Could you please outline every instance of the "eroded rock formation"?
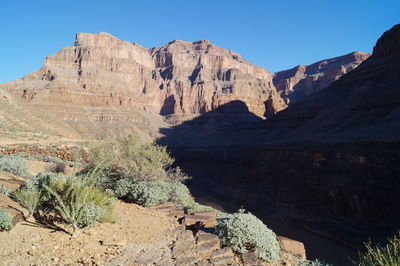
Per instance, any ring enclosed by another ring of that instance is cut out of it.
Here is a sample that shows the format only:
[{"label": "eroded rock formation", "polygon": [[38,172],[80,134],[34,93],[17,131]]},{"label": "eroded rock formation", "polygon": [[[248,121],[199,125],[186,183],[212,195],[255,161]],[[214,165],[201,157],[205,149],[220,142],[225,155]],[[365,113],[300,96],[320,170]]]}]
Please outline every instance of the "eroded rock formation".
[{"label": "eroded rock formation", "polygon": [[277,89],[280,96],[284,99],[286,104],[291,104],[300,100],[307,96],[328,86],[334,81],[339,79],[340,77],[354,69],[361,63],[368,58],[371,54],[358,52],[357,51],[349,54],[329,59],[323,60],[307,66],[300,65],[288,70],[282,71],[275,73],[273,80],[274,84]]},{"label": "eroded rock formation", "polygon": [[264,69],[253,65],[241,58],[239,54],[220,48],[206,41],[191,42],[173,41],[164,46],[153,48],[149,50],[139,45],[118,39],[106,33],[95,34],[78,33],[73,46],[64,48],[55,54],[47,57],[42,68],[15,81],[3,84],[1,87],[37,105],[53,111],[62,119],[67,121],[81,133],[87,133],[102,129],[111,130],[116,127],[127,130],[131,126],[137,130],[157,134],[157,128],[166,126],[159,115],[168,116],[174,122],[190,119],[200,114],[213,110],[230,101],[239,99],[245,103],[250,111],[260,116],[269,116],[286,107],[277,93],[272,81],[272,75]]}]

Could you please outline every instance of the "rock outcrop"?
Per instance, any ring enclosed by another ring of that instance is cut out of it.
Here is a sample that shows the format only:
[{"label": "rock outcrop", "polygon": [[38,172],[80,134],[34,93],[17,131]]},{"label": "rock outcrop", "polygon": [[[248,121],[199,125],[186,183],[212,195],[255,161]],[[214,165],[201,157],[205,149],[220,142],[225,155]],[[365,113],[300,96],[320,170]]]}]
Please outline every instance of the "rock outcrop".
[{"label": "rock outcrop", "polygon": [[357,51],[346,55],[320,61],[307,66],[300,65],[288,70],[278,72],[274,74],[273,82],[280,95],[284,100],[286,104],[292,104],[317,91],[329,86],[333,82],[345,74],[356,68],[361,63],[368,58],[371,54],[358,52]]},{"label": "rock outcrop", "polygon": [[172,122],[186,120],[215,109],[228,102],[239,99],[244,102],[249,110],[259,116],[270,116],[286,107],[277,93],[272,81],[272,75],[264,69],[253,65],[240,57],[237,53],[220,48],[206,41],[188,42],[176,40],[161,47],[156,47],[149,50],[137,44],[121,40],[106,33],[95,34],[78,33],[73,46],[63,48],[55,54],[47,57],[42,68],[15,81],[1,84],[0,87],[30,102],[51,112],[77,130],[80,134],[99,132],[99,129],[107,131],[127,131],[131,129],[156,137],[158,128],[168,126],[162,122],[162,117],[169,117]]}]

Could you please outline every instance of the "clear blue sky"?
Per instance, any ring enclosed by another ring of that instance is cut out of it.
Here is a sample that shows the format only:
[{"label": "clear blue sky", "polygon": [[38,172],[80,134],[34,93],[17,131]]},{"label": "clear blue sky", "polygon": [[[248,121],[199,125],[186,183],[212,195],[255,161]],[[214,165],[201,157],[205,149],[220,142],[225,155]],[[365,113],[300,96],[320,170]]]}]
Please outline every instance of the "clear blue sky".
[{"label": "clear blue sky", "polygon": [[34,1],[2,0],[0,8],[0,34],[1,38],[0,61],[0,82],[13,80],[39,68],[47,55],[54,53],[61,48],[73,44],[76,32],[108,32],[122,39],[138,43],[148,48],[162,45],[174,39],[192,41],[206,39],[221,47],[238,52],[246,59],[273,72],[286,69],[301,64],[309,64],[322,59],[338,56],[356,50],[370,53],[377,38],[385,31],[395,24],[400,23],[400,0],[341,0],[297,1],[206,0],[132,1],[112,0],[80,1],[70,0]]}]

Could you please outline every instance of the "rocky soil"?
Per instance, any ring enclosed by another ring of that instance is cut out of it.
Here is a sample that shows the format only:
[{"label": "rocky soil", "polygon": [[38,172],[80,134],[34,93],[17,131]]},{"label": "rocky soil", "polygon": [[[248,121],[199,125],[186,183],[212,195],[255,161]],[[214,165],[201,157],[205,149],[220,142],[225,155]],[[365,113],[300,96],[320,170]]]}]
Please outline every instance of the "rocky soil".
[{"label": "rocky soil", "polygon": [[134,204],[118,201],[116,211],[118,222],[112,224],[106,223],[87,229],[74,238],[65,232],[70,229],[63,227],[50,229],[36,222],[32,217],[25,219],[28,214],[17,204],[4,196],[0,194],[0,207],[8,210],[14,218],[14,228],[9,232],[0,232],[0,251],[1,265],[121,265],[245,265],[295,265],[300,257],[306,258],[303,244],[286,238],[280,238],[282,248],[281,255],[281,260],[275,263],[266,263],[258,260],[253,253],[246,253],[241,256],[233,253],[230,248],[222,247],[217,236],[212,233],[212,228],[204,229],[192,227],[202,221],[206,221],[210,218],[197,215],[184,216],[170,204],[162,205],[150,208],[145,208]]},{"label": "rocky soil", "polygon": [[116,259],[121,253],[121,247],[129,243],[146,244],[154,243],[167,239],[166,231],[175,228],[175,222],[162,211],[150,210],[134,204],[127,204],[122,202],[118,202],[116,210],[119,221],[114,224],[100,224],[83,232],[82,234],[72,239],[67,233],[43,227],[33,220],[30,220],[18,223],[10,232],[0,232],[0,251],[1,265],[61,265],[70,264],[74,265],[78,264],[89,265],[103,265]]}]

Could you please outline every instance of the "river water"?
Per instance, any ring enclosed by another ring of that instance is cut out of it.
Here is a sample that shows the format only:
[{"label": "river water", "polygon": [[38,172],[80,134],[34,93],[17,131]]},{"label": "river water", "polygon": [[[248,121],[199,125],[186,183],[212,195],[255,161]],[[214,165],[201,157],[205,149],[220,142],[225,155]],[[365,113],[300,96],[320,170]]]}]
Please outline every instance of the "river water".
[{"label": "river water", "polygon": [[[249,210],[259,218],[271,229],[278,235],[287,237],[304,243],[307,254],[307,259],[312,259],[319,258],[335,265],[344,266],[353,265],[351,261],[357,259],[358,255],[357,251],[334,240],[324,237],[288,223],[276,217],[272,217],[254,210]],[[228,200],[219,198],[210,194],[206,191],[191,187],[190,188],[198,203],[210,206],[221,211],[230,212],[235,212],[241,207],[240,204],[232,200]]]}]

